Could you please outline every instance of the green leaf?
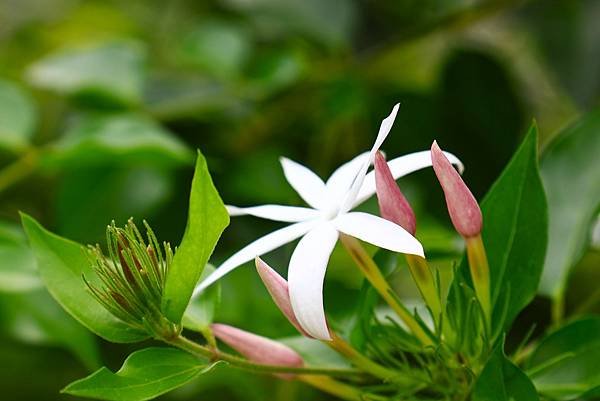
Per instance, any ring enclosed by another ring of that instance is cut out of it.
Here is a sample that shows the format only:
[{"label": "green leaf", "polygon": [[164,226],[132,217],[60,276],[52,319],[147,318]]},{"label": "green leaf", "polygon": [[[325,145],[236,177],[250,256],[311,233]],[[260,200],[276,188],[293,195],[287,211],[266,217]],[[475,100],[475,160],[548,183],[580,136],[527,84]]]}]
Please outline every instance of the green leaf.
[{"label": "green leaf", "polygon": [[[183,327],[203,333],[208,333],[209,327],[212,322],[221,298],[221,287],[219,281],[205,290],[196,298],[190,302],[183,316]],[[205,268],[200,278],[200,282],[210,274],[216,270],[212,265],[208,264]]]},{"label": "green leaf", "polygon": [[85,378],[72,383],[65,388],[62,392],[73,395],[107,400],[126,401],[149,400],[183,385],[198,376],[211,370],[216,364],[210,365],[183,351],[173,348],[165,348],[153,347],[134,352],[125,361],[122,367],[115,373],[104,367]]},{"label": "green leaf", "polygon": [[213,250],[224,229],[229,223],[229,216],[221,199],[211,179],[204,156],[199,151],[196,167],[191,189],[187,224],[183,239],[175,254],[173,262],[166,280],[162,306],[163,313],[173,322],[180,322],[190,300],[192,293]]},{"label": "green leaf", "polygon": [[599,391],[600,383],[600,370],[598,366],[600,359],[600,317],[589,317],[571,323],[555,331],[542,340],[534,351],[527,365],[529,374],[539,392],[553,399],[562,400],[569,400],[581,397],[586,393],[592,394]]},{"label": "green leaf", "polygon": [[22,223],[37,261],[38,269],[47,288],[56,301],[74,318],[93,332],[109,341],[123,343],[140,341],[148,337],[145,333],[134,329],[112,315],[87,291],[82,277],[84,274],[91,275],[91,267],[82,245],[76,243],[60,237],[46,230],[30,216],[22,214]]},{"label": "green leaf", "polygon": [[34,344],[39,344],[59,346],[68,350],[75,354],[88,369],[97,369],[100,365],[100,357],[96,337],[65,312],[51,297],[45,289],[24,293],[4,295],[0,296],[0,308],[2,316],[2,325],[16,340]]},{"label": "green leaf", "polygon": [[138,104],[141,98],[144,76],[145,50],[139,43],[126,41],[101,44],[93,47],[63,50],[49,56],[35,63],[28,69],[27,74],[28,79],[33,85],[61,93],[86,99],[90,98],[104,102],[123,104]]},{"label": "green leaf", "polygon": [[516,366],[509,361],[503,353],[501,344],[498,344],[489,359],[477,380],[475,384],[472,396],[472,401],[538,401],[539,399],[535,388],[530,379]]},{"label": "green leaf", "polygon": [[[493,327],[498,328],[507,327],[521,310],[525,306],[532,300],[536,292],[542,271],[547,241],[547,205],[537,163],[537,127],[533,125],[517,151],[481,203],[484,224],[482,235],[489,261],[492,302],[494,306]],[[465,257],[462,263],[459,276],[470,277],[468,265]]]},{"label": "green leaf", "polygon": [[537,290],[543,266],[547,243],[547,205],[544,191],[539,173],[537,159],[537,127],[533,125],[515,154],[501,175],[494,184],[482,202],[482,209],[484,225],[482,234],[489,262],[493,304],[495,314],[501,313],[507,303],[507,312],[503,322],[495,322],[495,326],[508,326],[516,316],[533,298]]},{"label": "green leaf", "polygon": [[600,137],[600,109],[586,115],[581,119],[561,132],[545,151],[541,163],[541,172],[548,199],[549,213],[549,246],[539,290],[544,294],[555,297],[560,296],[564,289],[570,268],[576,264],[588,242],[586,238],[591,224],[600,205]]},{"label": "green leaf", "polygon": [[22,230],[17,226],[4,222],[0,222],[0,292],[24,292],[43,287],[36,266],[35,258],[31,250],[27,244],[26,238]]},{"label": "green leaf", "polygon": [[63,137],[54,144],[43,162],[46,166],[74,169],[83,166],[102,166],[120,164],[133,165],[138,166],[142,164],[158,166],[169,166],[192,163],[193,153],[176,136],[148,118],[134,114],[115,114],[104,116],[93,116],[84,118],[77,124],[66,132]]},{"label": "green leaf", "polygon": [[4,80],[0,80],[0,148],[12,150],[22,150],[27,147],[33,134],[36,122],[36,115],[33,102],[29,95],[12,83]]}]

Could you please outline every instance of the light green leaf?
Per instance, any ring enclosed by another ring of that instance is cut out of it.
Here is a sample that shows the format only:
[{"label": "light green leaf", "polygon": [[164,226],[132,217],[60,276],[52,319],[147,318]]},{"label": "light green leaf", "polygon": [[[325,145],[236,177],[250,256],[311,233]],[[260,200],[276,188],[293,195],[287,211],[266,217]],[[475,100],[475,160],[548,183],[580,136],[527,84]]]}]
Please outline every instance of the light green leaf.
[{"label": "light green leaf", "polygon": [[22,214],[22,223],[36,258],[39,272],[47,288],[56,301],[78,321],[93,332],[109,341],[123,343],[140,341],[148,337],[145,333],[135,330],[108,312],[86,289],[83,279],[83,274],[91,275],[91,267],[82,245],[76,243],[60,237],[46,230],[30,216]]},{"label": "light green leaf", "polygon": [[501,344],[499,344],[493,352],[476,382],[474,388],[472,396],[472,401],[538,401],[539,399],[536,390],[531,381],[520,369],[509,361],[503,353]]},{"label": "light green leaf", "polygon": [[2,316],[1,326],[16,340],[34,344],[39,344],[59,346],[68,350],[75,354],[88,369],[97,369],[100,365],[99,351],[95,336],[66,313],[51,297],[45,289],[24,293],[4,295],[0,296],[0,308]]},{"label": "light green leaf", "polygon": [[548,199],[549,211],[549,246],[539,290],[544,294],[555,297],[560,296],[564,289],[570,268],[574,266],[588,243],[587,238],[590,226],[600,205],[600,142],[600,110],[595,110],[561,132],[545,151],[541,163],[541,172]]},{"label": "light green leaf", "polygon": [[[183,316],[183,327],[203,333],[209,333],[209,327],[212,322],[220,301],[221,295],[221,288],[220,283],[217,282],[205,290],[196,298],[190,302]],[[210,274],[216,270],[212,265],[208,264],[205,268],[200,278],[200,282]]]},{"label": "light green leaf", "polygon": [[22,230],[17,226],[4,222],[0,222],[0,292],[24,292],[43,287],[36,266],[35,258],[31,250],[27,244],[26,238]]},{"label": "light green leaf", "polygon": [[600,317],[589,317],[571,323],[555,331],[542,340],[534,351],[528,363],[528,371],[535,385],[539,392],[553,399],[562,400],[571,400],[581,397],[586,393],[591,394],[598,391],[600,384],[600,370],[598,366],[600,359]]},{"label": "light green leaf", "polygon": [[115,374],[104,367],[87,377],[72,383],[65,388],[62,392],[73,395],[107,400],[122,401],[134,401],[149,400],[183,385],[198,376],[211,370],[215,364],[210,365],[183,351],[173,348],[165,348],[153,347],[134,352],[125,361],[122,367]]},{"label": "light green leaf", "polygon": [[[494,327],[509,326],[516,315],[535,297],[542,271],[546,249],[548,224],[547,219],[547,204],[538,168],[537,155],[537,127],[533,125],[515,154],[501,175],[493,185],[481,204],[484,226],[482,234],[490,267],[490,279],[495,318]],[[506,315],[503,322],[498,320],[506,306]]]},{"label": "light green leaf", "polygon": [[177,250],[165,284],[162,307],[163,312],[171,321],[176,322],[180,321],[187,307],[194,289],[223,230],[229,223],[229,216],[221,199],[211,179],[204,156],[199,151],[195,172],[191,188],[187,226],[181,243]]},{"label": "light green leaf", "polygon": [[12,83],[4,80],[0,80],[0,148],[4,148],[12,150],[22,150],[27,147],[33,134],[36,122],[36,114],[32,99],[21,89]]},{"label": "light green leaf", "polygon": [[72,128],[68,130],[62,138],[54,144],[44,161],[45,165],[69,168],[79,168],[83,166],[90,166],[124,164],[137,166],[143,164],[161,166],[169,166],[192,163],[193,153],[174,135],[153,121],[143,116],[132,114],[115,114],[115,115],[88,117],[84,118]]},{"label": "light green leaf", "polygon": [[50,55],[32,65],[27,72],[28,79],[33,85],[58,92],[63,94],[86,98],[100,99],[105,102],[124,104],[134,104],[139,103],[143,89],[144,65],[146,56],[144,48],[138,42],[123,41],[101,44],[93,47],[72,49],[66,49]]}]

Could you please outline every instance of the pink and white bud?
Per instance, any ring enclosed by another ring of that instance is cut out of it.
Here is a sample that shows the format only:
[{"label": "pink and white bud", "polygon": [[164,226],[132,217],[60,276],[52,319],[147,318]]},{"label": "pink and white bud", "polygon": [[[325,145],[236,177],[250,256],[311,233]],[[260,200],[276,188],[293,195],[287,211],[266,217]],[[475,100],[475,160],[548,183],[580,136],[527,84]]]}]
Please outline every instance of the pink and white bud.
[{"label": "pink and white bud", "polygon": [[255,257],[255,262],[256,268],[260,277],[272,298],[274,302],[292,325],[303,335],[312,338],[300,325],[293,311],[290,299],[287,281],[259,257]]},{"label": "pink and white bud", "polygon": [[433,168],[444,192],[448,210],[450,217],[455,228],[463,237],[467,238],[476,236],[480,234],[482,227],[482,215],[478,204],[475,198],[464,182],[460,175],[448,160],[436,142],[434,141],[431,148],[431,155]]},{"label": "pink and white bud", "polygon": [[[290,367],[302,367],[304,363],[302,358],[297,352],[285,345],[265,337],[260,336],[225,324],[212,324],[211,328],[215,337],[229,346],[254,363],[265,365],[274,365]],[[283,378],[292,378],[293,375],[286,374],[276,375]]]},{"label": "pink and white bud", "polygon": [[376,190],[380,211],[382,217],[399,225],[414,236],[416,229],[416,220],[415,215],[410,205],[398,186],[382,153],[378,151],[375,157],[375,170]]}]

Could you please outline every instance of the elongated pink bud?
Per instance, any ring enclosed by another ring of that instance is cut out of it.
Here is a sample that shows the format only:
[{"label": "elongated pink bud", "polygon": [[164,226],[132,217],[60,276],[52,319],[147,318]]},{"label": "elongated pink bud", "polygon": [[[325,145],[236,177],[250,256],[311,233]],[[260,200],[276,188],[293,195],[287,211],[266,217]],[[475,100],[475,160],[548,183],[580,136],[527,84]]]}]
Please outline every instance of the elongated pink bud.
[{"label": "elongated pink bud", "polygon": [[259,257],[255,257],[255,262],[256,268],[260,277],[276,305],[286,317],[293,326],[303,335],[312,338],[308,333],[306,333],[299,323],[293,311],[290,299],[287,281],[282,277]]},{"label": "elongated pink bud", "polygon": [[[301,367],[304,363],[302,357],[295,351],[287,346],[273,340],[224,324],[211,324],[212,333],[220,340],[254,363],[266,365],[275,365],[291,367]],[[286,374],[276,375],[285,378],[291,378],[293,375]]]},{"label": "elongated pink bud", "polygon": [[444,192],[448,210],[450,217],[455,228],[459,234],[466,238],[477,236],[481,232],[482,226],[482,214],[476,199],[468,188],[459,174],[454,168],[443,153],[438,144],[434,141],[431,148],[432,165]]},{"label": "elongated pink bud", "polygon": [[375,157],[375,170],[376,190],[380,211],[382,217],[401,226],[413,236],[416,231],[416,220],[415,215],[409,203],[402,193],[396,182],[382,153],[378,151]]}]

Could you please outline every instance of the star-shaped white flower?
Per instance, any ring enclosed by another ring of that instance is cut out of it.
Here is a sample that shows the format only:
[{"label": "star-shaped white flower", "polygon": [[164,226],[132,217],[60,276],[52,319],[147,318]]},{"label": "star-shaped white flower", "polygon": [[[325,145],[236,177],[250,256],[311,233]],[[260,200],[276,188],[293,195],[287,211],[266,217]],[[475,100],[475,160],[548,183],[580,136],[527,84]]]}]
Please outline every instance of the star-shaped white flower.
[{"label": "star-shaped white flower", "polygon": [[[367,173],[376,153],[389,133],[400,105],[396,104],[389,116],[382,121],[377,138],[371,150],[360,155],[338,168],[326,182],[306,167],[286,158],[281,158],[284,174],[289,183],[311,208],[276,205],[267,205],[243,208],[228,206],[230,216],[249,215],[282,222],[294,223],[264,236],[246,246],[226,260],[195,289],[195,295],[237,267],[298,238],[302,237],[292,254],[288,271],[289,294],[294,314],[304,330],[315,338],[326,340],[330,339],[323,306],[323,283],[328,261],[340,233],[346,234],[385,249],[401,253],[424,256],[422,246],[419,241],[397,224],[374,215],[350,211],[373,195],[376,190],[374,172]],[[428,150],[399,157],[388,162],[392,174],[395,179],[431,165],[431,156]],[[462,164],[454,155],[446,153],[447,158],[462,170]]]}]

